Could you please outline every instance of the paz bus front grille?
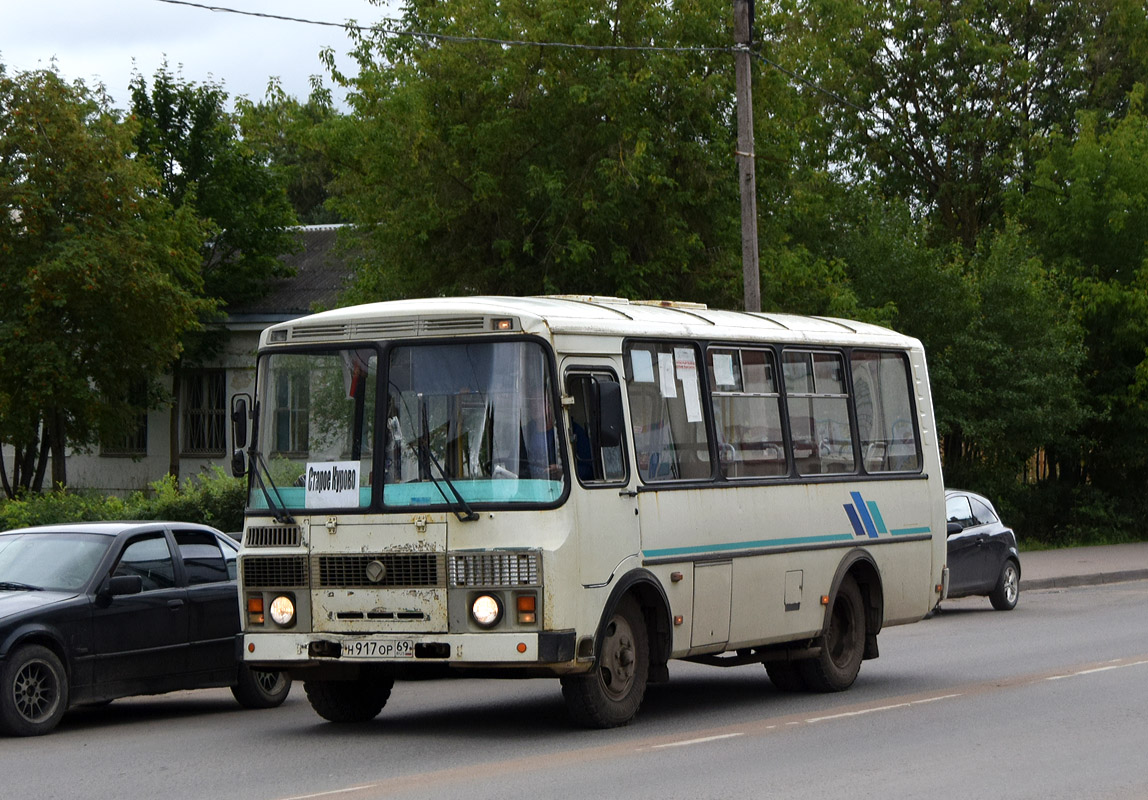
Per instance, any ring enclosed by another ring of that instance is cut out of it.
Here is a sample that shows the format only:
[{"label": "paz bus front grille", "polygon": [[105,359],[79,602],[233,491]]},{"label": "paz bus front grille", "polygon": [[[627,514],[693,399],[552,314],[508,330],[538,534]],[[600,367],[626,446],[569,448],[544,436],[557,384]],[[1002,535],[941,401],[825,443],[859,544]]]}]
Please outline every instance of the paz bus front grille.
[{"label": "paz bus front grille", "polygon": [[259,588],[304,588],[308,585],[306,557],[302,555],[290,556],[247,556],[241,559],[244,587],[248,589]]},{"label": "paz bus front grille", "polygon": [[318,555],[312,557],[311,568],[314,586],[321,588],[422,587],[441,587],[445,585],[445,555],[441,553],[404,553],[389,552],[372,554]]},{"label": "paz bus front grille", "polygon": [[450,559],[450,586],[455,587],[497,587],[540,586],[540,564],[539,553],[535,551],[521,552],[471,553],[452,555]]}]

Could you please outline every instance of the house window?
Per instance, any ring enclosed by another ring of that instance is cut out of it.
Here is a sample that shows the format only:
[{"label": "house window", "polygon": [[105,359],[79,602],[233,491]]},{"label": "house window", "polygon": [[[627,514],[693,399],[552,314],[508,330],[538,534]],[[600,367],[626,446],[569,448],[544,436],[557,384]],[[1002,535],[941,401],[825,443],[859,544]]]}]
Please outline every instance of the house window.
[{"label": "house window", "polygon": [[310,395],[307,375],[280,371],[275,377],[274,440],[273,454],[287,455],[292,454],[305,455],[309,450],[309,417]]},{"label": "house window", "polygon": [[226,429],[226,375],[223,369],[184,373],[182,384],[182,454],[188,456],[222,456],[226,449],[225,433]]}]

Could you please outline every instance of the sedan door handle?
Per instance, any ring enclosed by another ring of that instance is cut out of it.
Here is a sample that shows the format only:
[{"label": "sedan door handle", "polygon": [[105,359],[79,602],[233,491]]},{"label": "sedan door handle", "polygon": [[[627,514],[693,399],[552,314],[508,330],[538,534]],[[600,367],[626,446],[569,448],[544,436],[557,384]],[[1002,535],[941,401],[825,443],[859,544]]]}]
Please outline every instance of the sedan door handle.
[{"label": "sedan door handle", "polygon": [[168,606],[172,611],[176,611],[180,609],[184,606],[184,601],[181,599],[172,599],[167,601]]}]

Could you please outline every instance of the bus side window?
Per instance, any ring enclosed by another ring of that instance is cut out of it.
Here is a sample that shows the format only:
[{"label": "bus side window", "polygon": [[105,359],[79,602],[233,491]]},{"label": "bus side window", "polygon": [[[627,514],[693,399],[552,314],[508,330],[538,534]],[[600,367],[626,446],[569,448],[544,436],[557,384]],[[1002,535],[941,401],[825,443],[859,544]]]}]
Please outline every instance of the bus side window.
[{"label": "bus side window", "polygon": [[609,385],[618,386],[616,378],[608,373],[583,373],[567,375],[567,391],[574,401],[568,408],[571,442],[575,475],[582,484],[616,484],[627,482],[627,473],[624,455],[624,438],[621,430],[603,432],[602,420],[599,414],[602,395],[617,396],[617,392],[601,392],[601,387]]}]

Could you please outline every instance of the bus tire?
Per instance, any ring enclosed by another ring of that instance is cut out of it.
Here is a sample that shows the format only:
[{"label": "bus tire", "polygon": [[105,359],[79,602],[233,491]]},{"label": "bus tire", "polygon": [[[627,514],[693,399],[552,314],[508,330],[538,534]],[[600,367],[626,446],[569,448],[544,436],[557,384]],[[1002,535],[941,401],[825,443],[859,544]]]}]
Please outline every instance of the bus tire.
[{"label": "bus tire", "polygon": [[839,587],[835,597],[821,651],[818,656],[800,662],[801,676],[810,689],[821,692],[838,692],[849,688],[856,679],[864,653],[866,632],[864,605],[860,590],[852,575],[846,575]]},{"label": "bus tire", "polygon": [[602,634],[600,651],[593,668],[587,675],[562,677],[562,691],[570,717],[579,726],[594,728],[608,728],[626,725],[635,717],[643,699],[647,683],[650,659],[646,624],[641,610],[632,597],[625,597],[614,609]]},{"label": "bus tire", "polygon": [[13,736],[35,736],[49,733],[57,726],[68,707],[69,682],[63,664],[53,651],[41,645],[27,645],[11,652],[0,672],[0,731]]},{"label": "bus tire", "polygon": [[370,675],[355,680],[343,681],[304,681],[304,690],[312,707],[322,718],[335,723],[358,723],[370,721],[379,714],[389,698],[394,682],[391,676]]},{"label": "bus tire", "polygon": [[770,680],[778,691],[787,692],[797,692],[806,691],[808,687],[802,674],[799,661],[779,661],[765,663],[765,669]]}]

